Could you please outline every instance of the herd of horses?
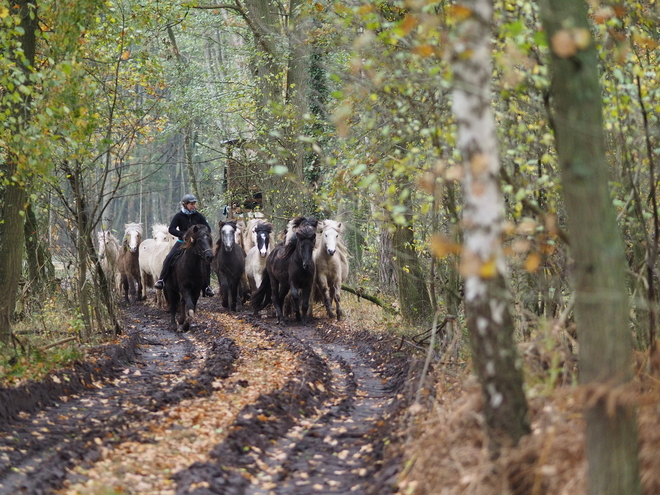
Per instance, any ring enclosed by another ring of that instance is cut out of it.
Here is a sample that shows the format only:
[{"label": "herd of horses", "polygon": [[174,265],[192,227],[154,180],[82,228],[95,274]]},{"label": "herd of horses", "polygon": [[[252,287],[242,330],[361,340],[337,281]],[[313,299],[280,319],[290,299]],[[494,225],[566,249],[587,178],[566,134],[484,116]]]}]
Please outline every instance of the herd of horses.
[{"label": "herd of horses", "polygon": [[[300,216],[289,221],[281,241],[276,242],[272,224],[263,218],[253,218],[246,224],[234,220],[218,222],[219,234],[214,246],[211,231],[204,225],[194,225],[185,234],[172,270],[166,279],[163,291],[155,291],[157,307],[169,310],[171,328],[187,332],[194,319],[196,305],[206,285],[210,270],[217,275],[223,308],[232,311],[242,310],[248,301],[255,314],[273,304],[279,324],[284,324],[291,311],[299,322],[307,324],[311,315],[311,303],[316,300],[324,304],[329,318],[342,319],[341,298],[341,285],[348,278],[349,267],[347,250],[342,239],[343,226],[341,222]],[[98,257],[106,277],[113,282],[128,305],[147,298],[147,288],[152,286],[160,274],[164,260],[177,239],[169,233],[166,225],[158,224],[152,228],[152,238],[143,240],[142,223],[126,223],[122,243],[108,230],[98,232],[99,251]]]}]

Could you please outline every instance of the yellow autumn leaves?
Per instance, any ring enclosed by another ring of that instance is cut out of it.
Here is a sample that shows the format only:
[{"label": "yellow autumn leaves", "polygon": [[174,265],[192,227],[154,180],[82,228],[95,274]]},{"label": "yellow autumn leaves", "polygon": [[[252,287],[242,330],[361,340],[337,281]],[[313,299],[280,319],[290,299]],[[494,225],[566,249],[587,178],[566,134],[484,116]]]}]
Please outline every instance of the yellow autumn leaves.
[{"label": "yellow autumn leaves", "polygon": [[562,29],[553,34],[550,41],[552,50],[559,58],[568,58],[573,56],[578,53],[578,51],[586,49],[591,44],[591,34],[587,28],[572,28],[568,29]]},{"label": "yellow autumn leaves", "polygon": [[[506,242],[502,250],[503,255],[512,257],[520,255],[522,266],[529,274],[538,271],[542,264],[544,254],[549,256],[555,249],[553,238],[556,234],[553,228],[555,218],[546,219],[546,232],[537,232],[538,223],[531,219],[525,219],[515,226],[509,223],[504,225],[504,233],[510,237],[510,241]],[[484,260],[476,253],[442,234],[436,233],[430,238],[430,251],[435,258],[443,259],[450,255],[460,256],[459,273],[463,276],[478,276],[485,279],[496,277],[498,270],[496,257]]]}]

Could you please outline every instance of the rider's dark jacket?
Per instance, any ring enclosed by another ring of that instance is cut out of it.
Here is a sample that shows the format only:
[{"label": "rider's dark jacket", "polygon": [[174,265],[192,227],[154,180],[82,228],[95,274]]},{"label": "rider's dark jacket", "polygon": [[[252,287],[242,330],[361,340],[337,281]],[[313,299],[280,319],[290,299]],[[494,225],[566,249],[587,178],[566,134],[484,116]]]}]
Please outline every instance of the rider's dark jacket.
[{"label": "rider's dark jacket", "polygon": [[200,224],[205,225],[211,231],[210,226],[204,216],[196,210],[191,213],[187,214],[180,210],[173,218],[169,226],[169,233],[174,236],[182,240],[186,231],[190,226]]}]

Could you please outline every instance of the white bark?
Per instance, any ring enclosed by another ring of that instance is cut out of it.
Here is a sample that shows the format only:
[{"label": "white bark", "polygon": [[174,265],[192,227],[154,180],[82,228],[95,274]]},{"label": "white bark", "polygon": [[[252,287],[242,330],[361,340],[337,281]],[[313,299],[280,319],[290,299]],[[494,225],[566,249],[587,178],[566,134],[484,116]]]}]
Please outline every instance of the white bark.
[{"label": "white bark", "polygon": [[491,63],[490,28],[492,13],[491,0],[465,0],[461,5],[468,16],[458,21],[454,49],[454,63],[455,87],[453,95],[453,109],[456,116],[458,133],[457,142],[463,158],[463,182],[464,204],[462,224],[464,232],[464,244],[461,256],[461,271],[465,284],[465,305],[474,365],[481,385],[484,399],[484,410],[492,453],[497,453],[502,442],[510,441],[514,444],[529,431],[526,401],[522,386],[522,372],[513,337],[513,323],[509,306],[510,297],[505,282],[506,265],[502,250],[503,202],[500,187],[500,166],[498,145],[490,94]]}]

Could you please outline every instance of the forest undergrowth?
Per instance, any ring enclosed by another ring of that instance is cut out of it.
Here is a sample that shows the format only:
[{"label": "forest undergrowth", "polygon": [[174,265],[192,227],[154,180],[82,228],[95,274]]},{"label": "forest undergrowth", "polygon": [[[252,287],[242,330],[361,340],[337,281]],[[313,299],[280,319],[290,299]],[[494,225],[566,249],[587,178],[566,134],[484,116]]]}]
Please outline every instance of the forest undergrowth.
[{"label": "forest undergrowth", "polygon": [[637,403],[640,471],[644,495],[660,494],[660,432],[657,427],[660,410],[660,381],[648,373],[648,362],[645,353],[637,353],[634,368],[635,378],[628,389],[587,388],[577,385],[577,357],[570,345],[576,343],[555,333],[519,345],[525,371],[525,380],[532,433],[523,438],[517,447],[506,446],[494,460],[489,449],[482,409],[482,397],[479,385],[468,363],[441,363],[432,371],[435,382],[435,399],[429,410],[415,411],[408,418],[402,470],[399,477],[399,494],[445,495],[542,494],[569,495],[587,493],[587,465],[585,455],[585,438],[584,409],[594,401],[604,400],[612,411],[622,403]]}]

